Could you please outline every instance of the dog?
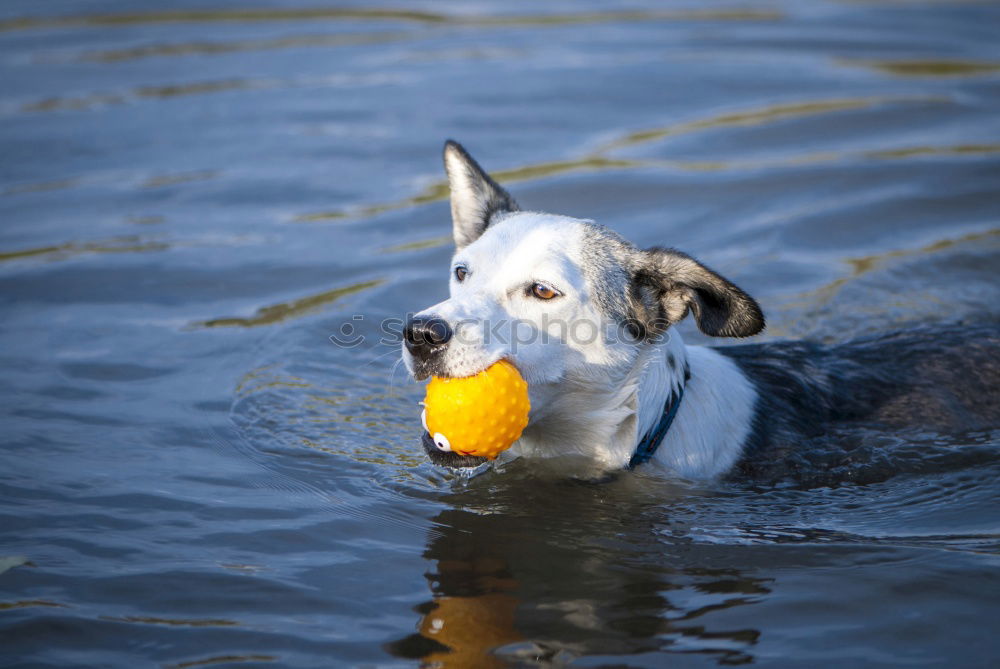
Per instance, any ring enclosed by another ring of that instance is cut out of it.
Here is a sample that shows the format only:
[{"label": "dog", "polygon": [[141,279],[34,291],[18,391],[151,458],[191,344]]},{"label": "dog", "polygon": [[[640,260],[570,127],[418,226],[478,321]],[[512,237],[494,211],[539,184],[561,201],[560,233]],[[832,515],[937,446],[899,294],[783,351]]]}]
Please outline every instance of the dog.
[{"label": "dog", "polygon": [[[690,314],[700,331],[712,337],[743,338],[759,334],[766,326],[761,306],[738,286],[690,256],[672,248],[639,249],[608,228],[593,221],[522,210],[511,195],[493,180],[459,143],[447,140],[443,152],[449,187],[455,253],[450,268],[450,298],[408,317],[403,332],[402,358],[413,378],[471,376],[503,358],[513,363],[528,383],[531,408],[528,426],[501,459],[563,457],[608,472],[654,463],[679,478],[700,481],[740,472],[751,474],[755,467],[829,433],[837,423],[864,422],[890,429],[920,424],[946,428],[996,425],[998,412],[993,397],[1000,384],[997,325],[925,327],[830,347],[795,341],[713,347],[685,345],[675,326]],[[440,449],[425,432],[422,444],[434,462],[451,467],[477,467],[484,459]]]}]

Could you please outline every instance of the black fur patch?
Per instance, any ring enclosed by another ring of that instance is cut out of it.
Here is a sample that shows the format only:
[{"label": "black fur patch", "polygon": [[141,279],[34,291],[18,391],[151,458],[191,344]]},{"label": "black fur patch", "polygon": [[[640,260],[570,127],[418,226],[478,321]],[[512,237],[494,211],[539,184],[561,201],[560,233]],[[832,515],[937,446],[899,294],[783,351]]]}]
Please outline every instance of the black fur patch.
[{"label": "black fur patch", "polygon": [[475,468],[488,461],[485,457],[463,455],[450,451],[443,451],[437,448],[431,436],[428,432],[424,431],[421,440],[423,446],[432,463],[441,466],[453,468]]},{"label": "black fur patch", "polygon": [[691,311],[700,329],[711,336],[728,337],[745,337],[759,333],[765,326],[764,316],[756,301],[734,284],[689,256],[675,249],[655,248],[641,251],[614,232],[598,224],[587,223],[584,239],[584,257],[581,266],[597,304],[608,316],[625,325],[636,339],[646,340],[661,334],[669,327],[681,321]]},{"label": "black fur patch", "polygon": [[765,327],[764,316],[757,302],[737,286],[690,256],[674,249],[664,248],[652,248],[643,252],[635,278],[637,283],[654,291],[659,301],[658,322],[651,330],[661,330],[682,320],[688,311],[692,313],[700,330],[707,335],[719,337],[747,337],[760,333]]},{"label": "black fur patch", "polygon": [[992,428],[1000,424],[997,390],[1000,386],[1000,324],[926,326],[900,332],[867,337],[833,346],[794,341],[723,347],[713,349],[733,360],[753,382],[759,395],[751,434],[744,457],[733,473],[754,478],[779,479],[807,466],[811,448],[818,453],[824,440],[834,431],[853,425],[871,426],[879,430],[922,427],[931,429],[960,431]]}]

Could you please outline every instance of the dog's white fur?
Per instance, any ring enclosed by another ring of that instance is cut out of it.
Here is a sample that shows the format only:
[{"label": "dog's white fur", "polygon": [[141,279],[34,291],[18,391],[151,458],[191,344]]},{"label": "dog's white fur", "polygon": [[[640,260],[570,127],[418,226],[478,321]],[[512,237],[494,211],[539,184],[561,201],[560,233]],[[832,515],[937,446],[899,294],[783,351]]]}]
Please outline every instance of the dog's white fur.
[{"label": "dog's white fur", "polygon": [[[626,467],[643,435],[656,424],[670,395],[684,385],[684,396],[676,418],[655,455],[655,461],[684,479],[708,479],[724,473],[736,463],[750,430],[756,398],[754,387],[733,362],[708,348],[686,345],[672,327],[658,341],[638,343],[610,335],[607,315],[601,310],[586,277],[588,221],[534,212],[489,212],[490,184],[478,179],[465,152],[448,145],[445,161],[452,191],[452,210],[457,250],[452,262],[449,299],[423,310],[417,317],[439,317],[450,324],[454,332],[436,373],[452,376],[471,376],[500,359],[511,360],[528,383],[532,410],[527,428],[503,458],[576,456],[604,470]],[[560,297],[541,301],[529,291],[536,282],[558,290]],[[412,374],[415,370],[414,357],[404,347],[403,358]],[[456,267],[467,270],[463,282],[456,279]]]},{"label": "dog's white fur", "polygon": [[746,440],[750,433],[757,393],[753,385],[732,361],[709,348],[698,346],[685,346],[692,375],[686,386],[684,398],[675,420],[656,453],[658,460],[679,476],[696,480],[716,477],[730,470],[742,454]]}]

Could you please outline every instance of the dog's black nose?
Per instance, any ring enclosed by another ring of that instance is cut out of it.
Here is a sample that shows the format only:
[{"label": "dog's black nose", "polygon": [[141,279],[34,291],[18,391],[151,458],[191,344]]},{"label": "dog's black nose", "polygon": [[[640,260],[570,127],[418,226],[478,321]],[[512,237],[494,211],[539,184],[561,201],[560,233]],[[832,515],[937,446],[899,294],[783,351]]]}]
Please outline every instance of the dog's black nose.
[{"label": "dog's black nose", "polygon": [[453,333],[447,322],[440,318],[431,317],[429,318],[412,318],[405,325],[403,334],[407,350],[416,357],[423,358],[448,343]]}]

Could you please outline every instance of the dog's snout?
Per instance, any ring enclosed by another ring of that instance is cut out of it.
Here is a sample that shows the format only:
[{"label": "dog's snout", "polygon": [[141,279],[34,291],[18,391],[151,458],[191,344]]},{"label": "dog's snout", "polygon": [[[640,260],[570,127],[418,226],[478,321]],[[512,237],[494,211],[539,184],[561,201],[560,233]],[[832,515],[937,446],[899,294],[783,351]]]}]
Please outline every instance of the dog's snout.
[{"label": "dog's snout", "polygon": [[417,357],[424,357],[447,344],[451,338],[453,333],[447,322],[438,317],[418,318],[409,319],[404,329],[404,336],[405,344],[410,353]]}]

